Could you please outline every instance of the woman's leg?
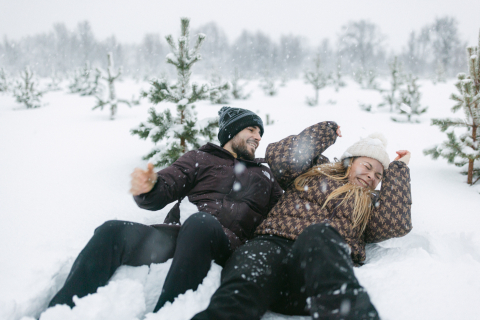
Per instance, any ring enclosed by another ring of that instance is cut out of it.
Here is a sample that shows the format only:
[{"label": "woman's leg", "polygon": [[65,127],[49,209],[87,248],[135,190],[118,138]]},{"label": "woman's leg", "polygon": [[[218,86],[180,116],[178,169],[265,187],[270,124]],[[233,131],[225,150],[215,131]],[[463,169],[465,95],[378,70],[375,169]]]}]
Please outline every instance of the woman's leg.
[{"label": "woman's leg", "polygon": [[93,236],[79,255],[75,261],[64,285],[49,303],[49,308],[58,304],[66,304],[71,307],[75,306],[72,300],[74,295],[82,297],[95,292],[98,287],[106,285],[110,278],[119,266],[123,265],[138,266],[164,262],[174,255],[176,236],[167,230],[160,231],[148,226],[132,222],[112,220],[106,222],[96,229]]},{"label": "woman's leg", "polygon": [[[371,303],[368,295],[359,283],[354,274],[352,261],[350,257],[350,249],[338,232],[332,227],[327,224],[314,224],[305,229],[292,246],[292,254],[289,258],[288,265],[288,273],[291,293],[297,303],[297,308],[308,309],[314,319],[346,319],[378,319],[378,315],[374,307]],[[307,297],[310,302],[310,306],[306,306]]]},{"label": "woman's leg", "polygon": [[200,285],[210,269],[212,260],[222,266],[232,253],[230,248],[229,241],[219,221],[208,213],[200,212],[192,215],[187,219],[181,228],[178,235],[174,257],[163,287],[162,292],[155,308],[154,312],[158,311],[167,302],[172,302],[179,294],[183,294],[190,289],[196,290],[199,285]]},{"label": "woman's leg", "polygon": [[260,319],[272,303],[279,299],[285,291],[286,273],[284,261],[293,241],[278,237],[270,236],[261,236],[250,241],[236,250],[226,264],[222,272],[222,280],[221,285],[214,294],[207,309],[193,317],[194,320],[249,320]]}]

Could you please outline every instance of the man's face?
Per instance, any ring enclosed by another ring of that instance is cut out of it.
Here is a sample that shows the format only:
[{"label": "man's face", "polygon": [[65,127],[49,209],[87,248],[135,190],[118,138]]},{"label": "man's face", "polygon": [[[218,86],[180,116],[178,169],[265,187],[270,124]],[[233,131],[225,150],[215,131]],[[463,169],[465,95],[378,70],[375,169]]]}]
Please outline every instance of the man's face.
[{"label": "man's face", "polygon": [[261,139],[260,132],[260,128],[256,126],[252,127],[248,127],[239,132],[235,136],[231,141],[231,146],[232,150],[236,153],[238,158],[246,160],[255,160],[255,152],[259,145]]}]

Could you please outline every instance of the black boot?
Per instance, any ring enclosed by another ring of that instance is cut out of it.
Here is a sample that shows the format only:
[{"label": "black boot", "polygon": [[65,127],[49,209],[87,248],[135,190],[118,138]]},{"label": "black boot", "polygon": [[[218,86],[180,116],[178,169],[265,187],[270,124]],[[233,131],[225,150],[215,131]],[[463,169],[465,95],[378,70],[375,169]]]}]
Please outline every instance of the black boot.
[{"label": "black boot", "polygon": [[363,288],[357,288],[344,290],[340,289],[335,291],[309,298],[307,302],[309,306],[310,312],[312,319],[317,320],[380,320],[379,316],[368,295]]}]

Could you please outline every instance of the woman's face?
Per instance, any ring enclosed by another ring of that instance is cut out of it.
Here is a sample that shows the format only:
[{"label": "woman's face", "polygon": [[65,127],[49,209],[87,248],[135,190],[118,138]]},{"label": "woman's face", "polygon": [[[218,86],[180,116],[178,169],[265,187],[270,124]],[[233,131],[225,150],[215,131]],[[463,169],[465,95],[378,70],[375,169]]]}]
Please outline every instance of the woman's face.
[{"label": "woman's face", "polygon": [[383,167],[381,163],[377,160],[367,157],[358,157],[353,161],[350,172],[349,177],[349,182],[355,185],[367,188],[374,190],[377,186],[381,180],[383,176]]}]

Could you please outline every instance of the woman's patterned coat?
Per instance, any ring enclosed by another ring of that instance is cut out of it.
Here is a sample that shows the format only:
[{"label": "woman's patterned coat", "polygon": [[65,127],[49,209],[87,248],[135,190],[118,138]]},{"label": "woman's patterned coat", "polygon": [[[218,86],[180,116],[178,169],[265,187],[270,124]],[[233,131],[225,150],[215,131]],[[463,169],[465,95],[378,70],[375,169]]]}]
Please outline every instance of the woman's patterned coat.
[{"label": "woman's patterned coat", "polygon": [[324,176],[313,177],[305,191],[298,191],[293,183],[296,178],[316,165],[330,162],[322,153],[337,140],[336,131],[338,127],[335,122],[321,122],[304,130],[298,135],[290,136],[276,143],[272,143],[267,147],[266,158],[276,179],[285,192],[283,196],[256,230],[256,234],[271,234],[295,240],[302,231],[311,224],[327,222],[339,232],[352,249],[351,256],[354,263],[361,264],[365,259],[365,244],[383,241],[390,238],[404,236],[412,229],[411,218],[411,198],[409,169],[406,164],[400,161],[393,161],[385,171],[379,194],[372,194],[374,201],[374,209],[371,217],[364,232],[360,233],[359,228],[353,228],[353,198],[340,206],[341,199],[332,200],[322,209],[325,200],[331,192],[342,185],[343,183]]}]

